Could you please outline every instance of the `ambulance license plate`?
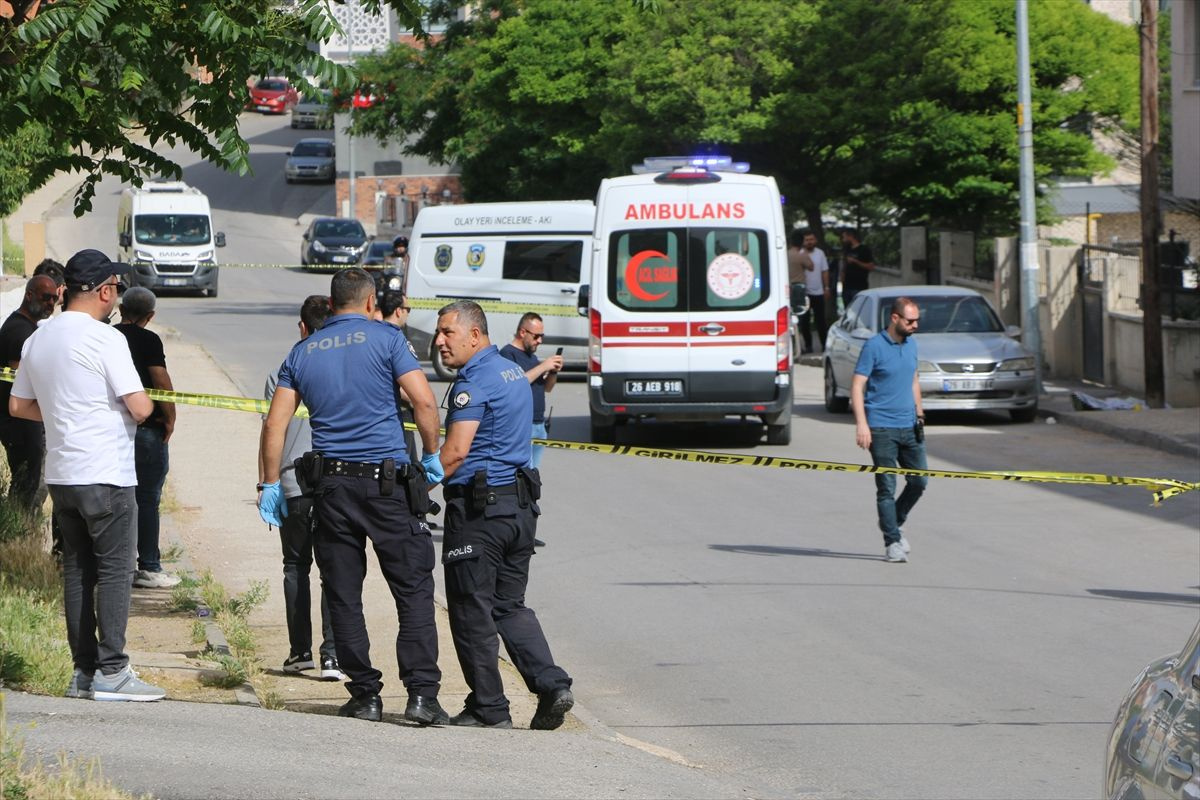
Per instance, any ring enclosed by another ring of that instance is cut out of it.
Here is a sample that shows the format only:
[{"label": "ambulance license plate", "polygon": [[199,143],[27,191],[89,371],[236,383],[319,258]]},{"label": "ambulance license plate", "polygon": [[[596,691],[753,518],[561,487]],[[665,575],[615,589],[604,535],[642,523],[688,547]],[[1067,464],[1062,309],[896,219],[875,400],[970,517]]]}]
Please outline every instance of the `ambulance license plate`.
[{"label": "ambulance license plate", "polygon": [[662,380],[649,379],[645,380],[625,380],[625,396],[674,396],[683,394],[683,380]]},{"label": "ambulance license plate", "polygon": [[948,379],[943,381],[943,391],[949,392],[956,391],[975,391],[990,390],[994,388],[994,379]]}]

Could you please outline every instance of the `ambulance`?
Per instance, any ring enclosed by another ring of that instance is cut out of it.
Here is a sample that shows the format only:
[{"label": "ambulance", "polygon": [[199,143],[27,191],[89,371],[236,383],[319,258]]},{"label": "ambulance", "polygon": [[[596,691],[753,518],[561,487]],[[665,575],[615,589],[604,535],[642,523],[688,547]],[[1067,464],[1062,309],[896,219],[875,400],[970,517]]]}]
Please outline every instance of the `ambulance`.
[{"label": "ambulance", "polygon": [[[543,318],[545,337],[536,355],[543,359],[561,349],[566,369],[584,370],[587,351],[587,323],[577,312],[579,290],[589,263],[595,207],[591,200],[462,204],[424,207],[417,216],[409,239],[409,265],[404,281],[406,296],[412,301],[437,301],[414,304],[405,331],[420,355],[427,354],[437,375],[450,380],[456,371],[444,366],[433,343],[438,308],[459,298],[484,302],[490,337],[500,347],[513,339],[519,319],[526,310],[537,311]],[[487,301],[509,304],[506,309],[488,308]]]},{"label": "ambulance", "polygon": [[617,426],[632,420],[713,421],[728,417],[757,418],[764,424],[767,444],[784,445],[791,441],[792,349],[785,231],[779,191],[773,177],[748,174],[749,166],[724,157],[652,158],[635,167],[632,175],[604,180],[599,188],[590,279],[580,303],[589,320],[588,391],[592,440],[612,444]]}]

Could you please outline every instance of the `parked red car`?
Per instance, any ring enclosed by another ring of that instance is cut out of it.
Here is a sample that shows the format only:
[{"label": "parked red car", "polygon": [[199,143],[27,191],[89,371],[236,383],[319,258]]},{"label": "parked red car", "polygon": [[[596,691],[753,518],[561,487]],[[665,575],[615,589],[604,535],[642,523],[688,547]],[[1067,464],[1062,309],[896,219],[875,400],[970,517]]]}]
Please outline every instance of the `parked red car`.
[{"label": "parked red car", "polygon": [[249,106],[262,113],[279,114],[288,113],[298,102],[298,93],[286,78],[270,77],[259,80],[250,91],[251,98]]}]

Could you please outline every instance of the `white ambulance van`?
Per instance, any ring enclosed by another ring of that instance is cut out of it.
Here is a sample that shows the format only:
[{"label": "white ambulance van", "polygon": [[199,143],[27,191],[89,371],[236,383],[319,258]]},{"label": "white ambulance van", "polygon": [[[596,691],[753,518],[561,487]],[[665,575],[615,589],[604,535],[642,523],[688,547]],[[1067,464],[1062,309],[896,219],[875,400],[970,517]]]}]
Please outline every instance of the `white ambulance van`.
[{"label": "white ambulance van", "polygon": [[[584,369],[587,349],[587,322],[577,314],[579,286],[589,263],[595,207],[591,201],[550,201],[429,206],[421,210],[415,220],[409,244],[409,264],[405,284],[407,297],[412,301],[435,300],[435,307],[459,299],[515,303],[514,311],[486,310],[490,337],[499,347],[512,341],[523,309],[537,311],[543,318],[545,337],[537,355],[543,358],[562,348],[566,369]],[[428,355],[436,373],[446,380],[454,373],[442,364],[433,342],[437,318],[437,308],[412,308],[405,331],[419,354]]]},{"label": "white ambulance van", "polygon": [[118,260],[134,265],[130,283],[156,291],[171,290],[197,291],[210,297],[218,295],[218,272],[216,248],[225,246],[225,233],[214,233],[208,197],[197,189],[179,181],[155,181],[140,187],[128,187],[122,192],[117,216]]},{"label": "white ambulance van", "polygon": [[629,176],[604,180],[599,189],[590,282],[583,293],[589,320],[588,389],[592,440],[611,444],[616,426],[630,420],[707,421],[733,416],[762,419],[769,445],[790,443],[792,406],[790,314],[785,231],[779,191],[772,177],[747,174],[748,166],[723,157],[648,159]]}]

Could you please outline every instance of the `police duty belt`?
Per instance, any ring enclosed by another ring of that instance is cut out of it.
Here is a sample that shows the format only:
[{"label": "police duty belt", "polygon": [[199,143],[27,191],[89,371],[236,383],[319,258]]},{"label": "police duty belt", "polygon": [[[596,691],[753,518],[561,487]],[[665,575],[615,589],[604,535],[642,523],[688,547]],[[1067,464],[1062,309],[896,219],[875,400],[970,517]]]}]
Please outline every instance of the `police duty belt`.
[{"label": "police duty belt", "polygon": [[[884,474],[954,479],[970,479],[1014,482],[1139,487],[1152,492],[1153,506],[1169,498],[1200,489],[1200,484],[1169,478],[1153,478],[1047,471],[959,471],[903,468],[772,456],[764,456],[619,445],[607,445],[533,438],[532,444],[555,449],[726,466],[743,466],[813,472],[829,472],[847,474]],[[267,400],[241,397],[148,389],[147,393],[151,400],[203,407],[267,414],[270,404]],[[6,367],[0,370],[0,380],[12,381],[16,371]],[[308,416],[308,410],[301,405],[295,416]],[[415,424],[405,422],[405,429],[416,430]]]}]

